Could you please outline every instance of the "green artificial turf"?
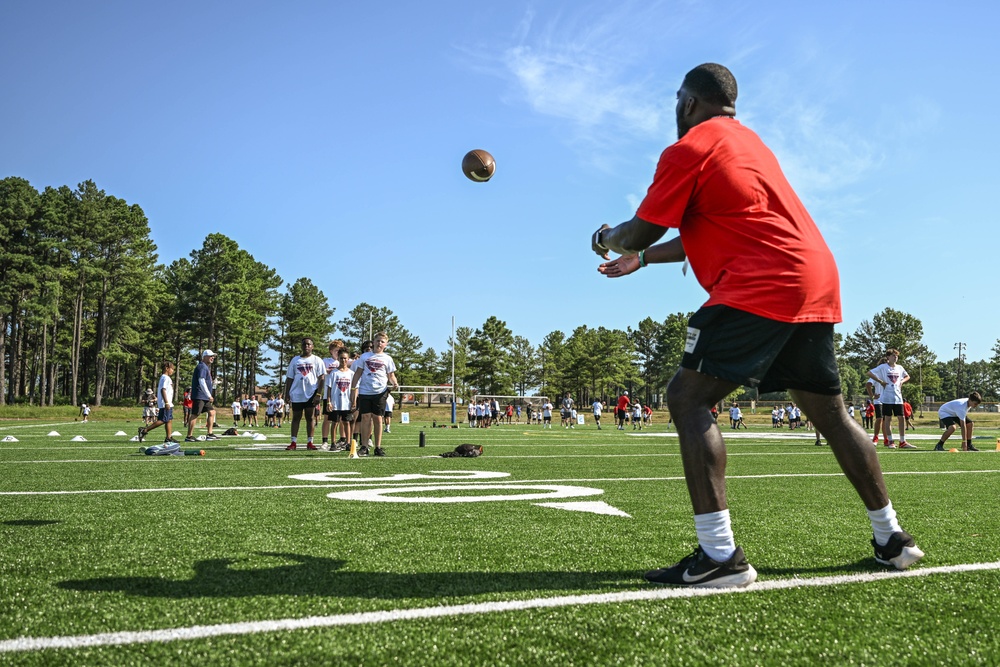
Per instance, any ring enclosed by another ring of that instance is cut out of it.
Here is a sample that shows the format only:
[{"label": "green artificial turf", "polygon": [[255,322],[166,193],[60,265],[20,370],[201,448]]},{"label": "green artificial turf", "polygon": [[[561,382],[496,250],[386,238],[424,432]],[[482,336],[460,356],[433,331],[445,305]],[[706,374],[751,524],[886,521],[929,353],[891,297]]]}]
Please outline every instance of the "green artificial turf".
[{"label": "green artificial turf", "polygon": [[[389,457],[348,460],[344,453],[283,452],[286,435],[262,428],[268,440],[256,443],[244,436],[190,446],[207,450],[205,457],[149,457],[138,454],[134,421],[0,423],[0,437],[13,434],[20,441],[0,443],[0,641],[184,628],[606,593],[648,591],[642,572],[674,562],[696,545],[677,439],[661,424],[646,432],[510,425],[485,430],[432,429],[425,425],[395,425],[384,441]],[[627,665],[998,664],[999,569],[988,569],[723,595],[523,609],[425,619],[365,621],[360,624],[105,646],[0,652],[0,664],[412,665]],[[771,429],[758,429],[754,438],[729,441],[728,493],[736,537],[764,582],[887,572],[872,559],[870,526],[863,506],[826,447],[815,447],[811,438],[771,440]],[[913,570],[998,561],[1000,533],[992,502],[1000,493],[999,452],[932,453],[933,439],[913,439],[922,451],[878,451],[891,496],[902,523],[928,555]],[[340,491],[429,486],[449,488],[411,491],[401,496],[461,501],[412,503],[329,498]],[[545,494],[544,489],[479,489],[483,486],[584,486],[600,495],[477,502],[484,495]],[[539,507],[538,503],[603,502],[630,517]],[[483,457],[442,459],[436,456],[465,441],[485,445]],[[466,479],[472,473],[503,473],[503,477]],[[423,427],[428,446],[416,446]],[[327,473],[318,480],[291,476]]]}]

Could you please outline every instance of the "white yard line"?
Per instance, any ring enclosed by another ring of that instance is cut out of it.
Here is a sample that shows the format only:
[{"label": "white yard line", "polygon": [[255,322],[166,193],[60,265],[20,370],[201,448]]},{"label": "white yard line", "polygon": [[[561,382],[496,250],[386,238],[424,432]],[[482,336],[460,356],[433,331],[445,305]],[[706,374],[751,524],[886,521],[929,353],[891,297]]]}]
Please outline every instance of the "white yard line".
[{"label": "white yard line", "polygon": [[[411,486],[422,483],[439,485],[456,484],[506,484],[519,485],[534,484],[610,482],[615,483],[673,481],[684,481],[684,476],[663,476],[665,477],[596,478],[522,479],[490,479],[486,480],[433,478],[399,481],[374,478],[353,480],[346,479],[326,484],[307,484],[251,486],[171,487],[136,489],[105,489],[26,491],[0,491],[0,496],[43,496],[66,495],[156,493],[223,491],[258,491],[339,488],[363,486],[374,487]],[[807,473],[728,475],[726,480],[787,478],[844,477],[842,472],[825,473]],[[887,476],[932,475],[999,474],[1000,470],[986,469],[980,470],[926,471],[902,471],[882,472]]]},{"label": "white yard line", "polygon": [[[34,423],[10,426],[0,426],[0,431],[28,428],[47,428],[57,426],[63,426],[75,424],[82,425],[82,422],[57,422],[59,423],[43,424]],[[90,430],[87,425],[82,427],[85,429]]]},{"label": "white yard line", "polygon": [[416,620],[600,604],[618,604],[737,594],[751,594],[786,589],[874,583],[898,579],[983,571],[1000,570],[1000,562],[963,564],[910,570],[808,578],[775,579],[758,582],[744,588],[645,588],[633,591],[553,597],[392,610],[323,616],[242,622],[141,631],[131,631],[55,637],[23,637],[0,641],[0,653],[166,642],[317,628],[370,625]]}]

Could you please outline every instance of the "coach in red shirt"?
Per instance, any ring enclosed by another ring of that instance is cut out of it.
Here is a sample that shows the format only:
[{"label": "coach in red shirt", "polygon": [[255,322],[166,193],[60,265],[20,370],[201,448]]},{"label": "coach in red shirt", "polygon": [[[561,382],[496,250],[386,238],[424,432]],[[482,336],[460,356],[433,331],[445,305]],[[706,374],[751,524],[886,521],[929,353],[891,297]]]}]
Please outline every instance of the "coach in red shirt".
[{"label": "coach in red shirt", "polygon": [[[676,110],[678,141],[663,150],[652,183],[634,218],[615,227],[603,226],[591,237],[594,251],[607,260],[609,250],[623,255],[598,267],[607,277],[622,277],[650,264],[687,261],[710,297],[690,319],[682,365],[668,386],[668,407],[677,427],[686,479],[693,505],[699,545],[692,554],[672,566],[647,572],[647,581],[688,586],[746,586],[757,577],[733,538],[725,489],[726,451],[722,435],[710,414],[711,407],[741,386],[756,386],[761,393],[787,390],[828,440],[841,467],[863,500],[872,524],[876,561],[904,569],[924,556],[911,536],[900,527],[885,488],[877,456],[862,428],[849,417],[843,402],[833,343],[833,324],[842,320],[836,263],[820,232],[782,172],[776,158],[756,134],[735,119],[737,84],[731,72],[719,64],[705,64],[690,70],[677,94]],[[672,227],[680,234],[669,241],[654,245]],[[789,506],[788,517],[792,522],[798,510]]]},{"label": "coach in red shirt", "polygon": [[624,425],[628,409],[630,405],[630,400],[627,391],[623,391],[619,397],[616,406],[616,418],[618,423],[617,430],[624,430]]}]

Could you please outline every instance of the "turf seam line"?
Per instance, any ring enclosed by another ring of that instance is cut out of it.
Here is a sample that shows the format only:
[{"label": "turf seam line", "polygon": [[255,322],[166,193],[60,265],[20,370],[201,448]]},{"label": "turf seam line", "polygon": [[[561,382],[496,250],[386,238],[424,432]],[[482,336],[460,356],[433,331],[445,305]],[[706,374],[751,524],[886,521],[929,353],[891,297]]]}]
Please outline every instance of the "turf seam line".
[{"label": "turf seam line", "polygon": [[325,616],[230,623],[144,631],[127,631],[86,635],[43,637],[23,637],[0,641],[0,653],[180,641],[215,637],[343,626],[354,626],[469,615],[510,612],[575,606],[659,601],[733,594],[745,594],[799,588],[880,582],[933,575],[994,570],[1000,570],[999,562],[963,564],[894,572],[867,573],[826,577],[780,579],[758,582],[744,588],[648,588],[632,591],[554,597],[378,611]]}]

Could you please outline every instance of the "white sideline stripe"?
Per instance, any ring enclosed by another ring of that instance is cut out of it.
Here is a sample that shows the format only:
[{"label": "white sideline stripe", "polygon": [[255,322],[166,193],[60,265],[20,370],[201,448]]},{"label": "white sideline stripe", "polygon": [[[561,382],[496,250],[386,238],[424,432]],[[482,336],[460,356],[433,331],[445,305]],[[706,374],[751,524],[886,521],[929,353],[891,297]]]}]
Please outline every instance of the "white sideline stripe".
[{"label": "white sideline stripe", "polygon": [[[719,427],[724,439],[785,440],[815,440],[815,431],[783,432],[777,430],[765,431],[745,431],[741,432]],[[678,434],[674,430],[665,432],[642,432],[628,433],[628,437],[640,437],[644,438],[657,437],[671,437],[676,438]],[[907,440],[939,440],[939,435],[911,433],[907,434]]]},{"label": "white sideline stripe", "polygon": [[[440,485],[474,485],[478,484],[501,485],[517,485],[570,483],[673,481],[685,481],[685,476],[666,476],[665,477],[599,478],[521,479],[499,479],[479,480],[436,478],[403,481],[371,479],[341,480],[326,484],[304,484],[286,485],[215,487],[169,487],[138,489],[106,489],[27,491],[0,491],[0,496],[38,496],[67,495],[189,492],[224,491],[251,491],[358,487],[384,487],[425,485],[429,484]],[[825,473],[782,473],[727,476],[726,480],[743,480],[756,479],[845,477],[842,472]],[[884,476],[984,474],[997,474],[1000,470],[954,470],[950,471],[883,471]]]},{"label": "white sideline stripe", "polygon": [[895,572],[870,573],[801,579],[780,579],[758,582],[743,588],[648,588],[632,591],[491,602],[334,615],[206,625],[146,631],[131,631],[70,636],[42,637],[23,637],[0,641],[0,653],[58,649],[180,641],[224,636],[344,626],[368,625],[413,620],[600,604],[616,604],[763,592],[800,588],[879,582],[903,578],[925,577],[930,575],[1000,570],[1000,562],[953,565]]},{"label": "white sideline stripe", "polygon": [[[241,456],[237,458],[218,459],[207,456],[194,459],[201,464],[258,462],[311,464],[340,461],[347,465],[351,465],[345,457],[273,457]],[[633,458],[680,458],[680,453],[645,453],[628,454],[577,454],[529,455],[514,454],[508,455],[491,455],[490,459],[545,459],[566,458],[589,459]],[[129,452],[129,459],[66,459],[3,461],[4,465],[27,464],[43,464],[90,463],[113,464],[148,462],[152,458],[139,456],[137,452]],[[727,457],[830,456],[830,449],[816,450],[810,449],[809,451],[795,452],[727,452]],[[904,451],[897,454],[897,450],[886,449],[878,451],[878,455],[912,457],[924,454],[941,455],[933,450]],[[437,455],[417,455],[413,456],[391,456],[395,460],[415,460],[438,459]],[[981,456],[999,452],[989,449],[976,452]],[[120,447],[87,447],[87,450],[96,449],[123,449]],[[3,451],[16,451],[14,448],[3,448]],[[18,450],[26,450],[38,448],[16,448]],[[80,448],[66,448],[78,451]]]},{"label": "white sideline stripe", "polygon": [[43,424],[38,424],[34,423],[21,425],[9,426],[0,426],[0,431],[28,428],[46,428],[54,426],[62,426],[75,423],[79,424],[83,422],[57,422],[59,423]]}]

